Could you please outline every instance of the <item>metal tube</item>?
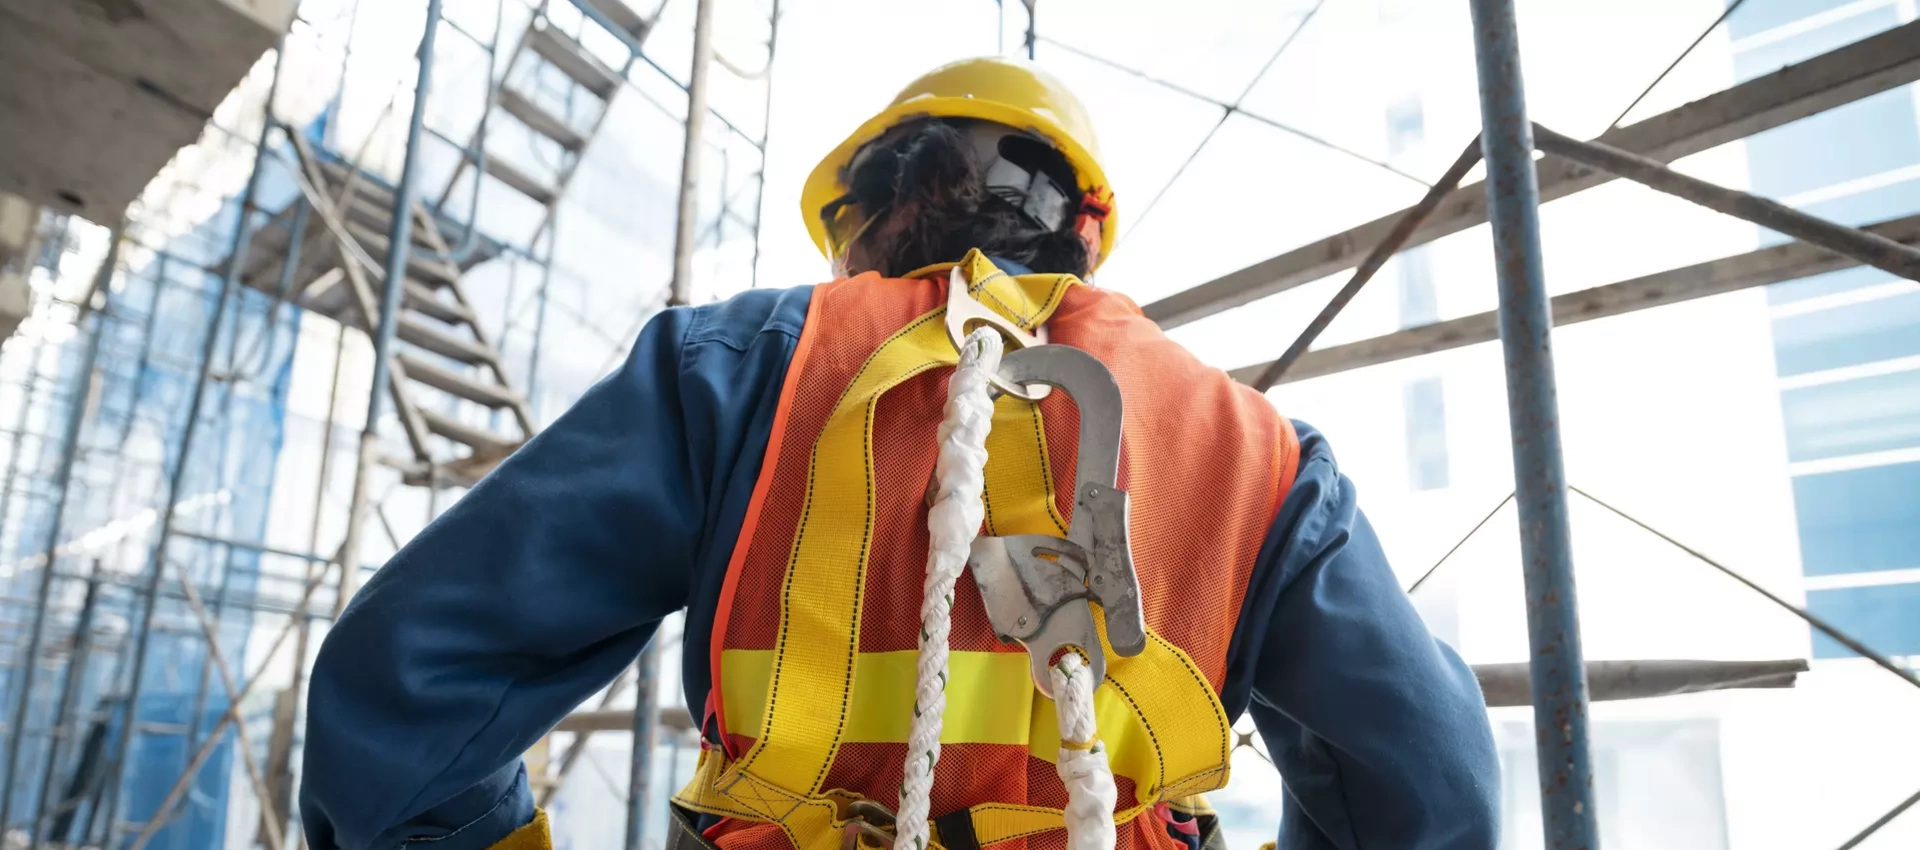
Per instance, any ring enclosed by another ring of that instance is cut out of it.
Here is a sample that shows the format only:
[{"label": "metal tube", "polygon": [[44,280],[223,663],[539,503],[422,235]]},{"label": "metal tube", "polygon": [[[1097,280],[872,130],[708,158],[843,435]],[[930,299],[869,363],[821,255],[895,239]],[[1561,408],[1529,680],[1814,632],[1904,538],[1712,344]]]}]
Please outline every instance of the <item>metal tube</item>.
[{"label": "metal tube", "polygon": [[[147,580],[137,626],[139,634],[133,647],[123,729],[115,748],[115,770],[123,770],[138,732],[138,711],[153,621],[180,492],[190,460],[199,425],[201,409],[233,289],[244,265],[252,234],[249,221],[261,180],[270,137],[276,125],[274,106],[286,52],[283,39],[276,42],[274,70],[263,109],[264,116],[256,144],[253,166],[240,199],[234,234],[228,254],[229,262],[222,276],[204,340],[195,384],[187,407],[179,451],[168,479],[165,501],[148,564]],[[111,837],[122,800],[117,788],[111,790],[105,819],[107,832]]]},{"label": "metal tube", "polygon": [[[310,525],[309,550],[316,551],[319,543],[326,494],[330,480],[333,439],[333,425],[338,402],[346,329],[342,326],[337,333],[327,412],[324,425],[313,518]],[[311,637],[311,618],[307,616],[305,605],[292,616],[295,635],[292,681],[289,686],[294,715],[290,720],[297,722],[305,700],[304,694],[309,670],[308,660]],[[279,784],[275,789],[276,799],[265,804],[284,825],[283,833],[290,834],[293,830],[292,784],[293,773],[290,748],[279,775],[272,779]],[[309,568],[308,578],[310,583],[326,573],[327,563],[322,562]],[[291,734],[286,738],[291,743]]]},{"label": "metal tube", "polygon": [[[567,749],[562,755],[547,785],[541,790],[537,799],[537,805],[543,808],[548,806],[574,765],[585,752],[588,739],[593,734],[592,730],[578,730]],[[598,705],[599,710],[607,710],[626,685],[629,677],[635,673],[637,665],[624,668],[607,688]],[[567,721],[563,717],[562,724]]]},{"label": "metal tube", "polygon": [[[199,660],[199,679],[191,707],[184,742],[189,749],[197,742],[203,723],[203,716],[213,673],[209,659],[216,658],[219,650],[210,636],[207,655]],[[232,431],[231,409],[238,381],[235,371],[242,313],[236,313],[234,340],[227,347],[224,370],[226,374],[219,413],[220,436],[217,441],[224,444],[230,440]],[[217,623],[222,616],[230,592],[236,547],[226,545],[218,548],[225,553],[219,560],[220,577],[211,615]],[[289,248],[284,258],[281,281],[290,281],[298,256],[298,245],[303,240],[304,230],[289,230]],[[216,475],[221,482],[228,480],[228,453],[221,452]],[[263,344],[272,331],[273,317],[282,296],[278,296],[274,307],[270,308],[265,330],[260,338]],[[187,837],[184,828],[172,834],[171,846],[180,847]],[[294,218],[303,220],[309,207],[302,202]],[[179,568],[183,583],[187,578],[186,567],[183,562]],[[156,812],[153,817],[172,817],[172,813]],[[226,512],[223,508],[215,514],[215,523]],[[244,300],[239,308],[244,311]]]},{"label": "metal tube", "polygon": [[[228,707],[222,717],[201,741],[198,748],[189,759],[187,768],[179,775],[154,811],[165,812],[177,805],[189,785],[219,742],[226,727],[236,721],[246,697],[261,680],[285,639],[293,633],[293,621],[289,620],[264,652],[254,671],[230,699]],[[305,609],[313,593],[324,582],[325,569],[308,581],[296,609]],[[155,816],[144,825],[135,843],[136,848],[144,845],[163,824],[163,819]]]},{"label": "metal tube", "polygon": [[388,231],[383,300],[373,340],[373,374],[364,428],[360,436],[348,522],[340,560],[344,566],[340,594],[336,600],[335,617],[342,613],[358,583],[359,551],[366,517],[371,473],[378,454],[378,432],[391,382],[390,359],[405,282],[408,256],[412,238],[412,208],[418,195],[419,159],[426,105],[430,92],[435,40],[443,0],[428,0],[426,20],[418,52],[419,66],[400,180],[395,189],[391,223]]},{"label": "metal tube", "polygon": [[1036,59],[1037,30],[1037,21],[1036,10],[1037,0],[1023,0],[1028,16],[1028,22],[1025,39],[1025,45],[1027,53],[1026,57],[1030,62]]},{"label": "metal tube", "polygon": [[526,389],[526,399],[532,419],[538,424],[540,415],[539,371],[553,270],[557,238],[557,221],[558,205],[553,208],[547,227],[544,232],[547,243],[542,262],[541,280],[536,295],[537,304],[533,339],[529,350]]},{"label": "metal tube", "polygon": [[1599,845],[1589,749],[1587,684],[1581,647],[1551,344],[1551,323],[1542,262],[1538,214],[1539,192],[1533,158],[1533,138],[1527,113],[1513,0],[1471,0],[1490,216],[1494,246],[1530,643],[1531,678],[1544,839],[1546,850],[1591,850]]},{"label": "metal tube", "polygon": [[1475,139],[1415,206],[1406,211],[1387,236],[1365,258],[1353,275],[1278,359],[1271,363],[1252,386],[1263,393],[1270,389],[1305,352],[1331,322],[1371,279],[1390,257],[1397,253],[1411,235],[1459,184],[1466,174],[1481,158],[1479,139]]},{"label": "metal tube", "polygon": [[[462,266],[471,259],[480,243],[477,221],[480,207],[480,198],[486,175],[486,143],[489,118],[493,112],[501,81],[495,78],[502,31],[505,0],[497,0],[492,41],[487,44],[486,81],[486,95],[472,144],[462,149],[460,163],[433,207],[435,214],[439,213],[448,199],[470,155],[475,172],[472,191],[463,233],[456,246],[437,258],[456,266]],[[449,18],[447,24],[461,29]],[[462,31],[478,44],[478,39]],[[431,493],[438,487],[429,487]]]},{"label": "metal tube", "polygon": [[1894,807],[1838,848],[1838,850],[1852,850],[1861,844],[1887,824],[1897,818],[1920,801],[1920,790],[1916,792]]},{"label": "metal tube", "polygon": [[312,563],[321,563],[330,562],[332,558],[313,552],[303,552],[270,546],[263,544],[196,532],[177,531],[174,536],[266,554],[303,560]]},{"label": "metal tube", "polygon": [[[8,730],[4,774],[0,781],[0,832],[10,823],[15,779],[27,727],[33,684],[44,637],[63,520],[67,506],[73,468],[80,453],[80,442],[94,383],[93,376],[110,314],[105,302],[95,317],[67,413],[68,419],[62,441],[63,453],[53,480],[55,498],[46,534],[37,599],[27,644],[18,664],[17,682],[10,683],[15,692],[12,711],[13,722]],[[116,261],[111,249],[104,262],[110,264]],[[113,238],[117,243],[119,230],[116,226]],[[113,274],[110,265],[105,274]]]},{"label": "metal tube", "polygon": [[1655,160],[1604,144],[1574,139],[1536,125],[1534,131],[1539,149],[1632,181],[1708,208],[1852,257],[1862,262],[1906,279],[1920,281],[1920,250],[1856,228],[1839,225],[1766,198],[1720,186],[1675,171]]},{"label": "metal tube", "polygon": [[[628,809],[627,831],[624,850],[642,850],[646,826],[646,817],[651,788],[651,762],[656,739],[657,711],[653,708],[660,663],[658,630],[637,661],[636,689],[627,805]],[[701,0],[703,6],[708,0]]]},{"label": "metal tube", "polygon": [[28,421],[31,412],[36,391],[40,389],[40,382],[33,381],[33,376],[40,372],[40,363],[51,346],[36,338],[28,350],[28,374],[21,384],[21,398],[15,420],[9,433],[12,439],[4,482],[0,487],[0,541],[4,540],[16,486]]},{"label": "metal tube", "polygon": [[678,193],[673,272],[670,284],[670,306],[684,306],[690,304],[692,268],[705,118],[708,110],[708,80],[713,52],[711,41],[713,0],[697,0],[693,36],[693,52],[684,138],[682,168]]},{"label": "metal tube", "polygon": [[[176,565],[176,577],[190,609],[199,623],[206,641],[211,665],[215,667],[231,705],[237,708],[241,701],[243,693],[236,683],[220,646],[217,624],[207,611],[190,581],[186,566],[182,563]],[[258,799],[264,804],[269,795],[263,773],[255,756],[245,723],[235,723],[234,728],[238,752]],[[263,806],[259,812],[268,850],[282,850],[282,838],[277,825]],[[152,820],[157,823],[163,820],[163,812],[157,810]],[[209,735],[208,740],[217,740],[219,736]]]},{"label": "metal tube", "polygon": [[[43,772],[39,804],[29,831],[29,850],[39,850],[43,827],[52,807],[50,803],[65,740],[73,735],[75,706],[79,699],[79,691],[84,682],[91,641],[92,625],[100,588],[99,575],[102,561],[96,558],[92,563],[81,608],[74,630],[74,645],[69,657],[67,671],[55,713],[54,734],[50,736],[49,752]],[[62,800],[62,808],[78,803],[73,800]]]},{"label": "metal tube", "polygon": [[[758,147],[761,159],[759,171],[756,177],[757,184],[753,222],[754,253],[750,269],[749,288],[757,288],[759,263],[761,256],[761,235],[767,164],[765,150],[770,137],[773,82],[773,71],[780,18],[780,0],[772,0],[769,21],[768,51],[766,69],[766,90],[764,94],[762,132]],[[996,0],[997,7],[1002,0]]]}]

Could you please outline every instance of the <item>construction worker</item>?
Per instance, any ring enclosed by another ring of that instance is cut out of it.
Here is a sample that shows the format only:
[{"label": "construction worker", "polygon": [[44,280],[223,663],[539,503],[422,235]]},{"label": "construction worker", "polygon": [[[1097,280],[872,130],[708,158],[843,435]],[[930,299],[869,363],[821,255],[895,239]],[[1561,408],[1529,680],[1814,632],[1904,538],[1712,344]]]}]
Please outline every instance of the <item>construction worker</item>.
[{"label": "construction worker", "polygon": [[[942,67],[917,80],[820,163],[803,188],[804,221],[841,278],[821,286],[747,292],[715,305],[665,310],[644,329],[625,364],[422,532],[369,581],[328,635],[313,669],[301,797],[305,831],[314,850],[544,848],[551,842],[519,755],[635,659],[666,615],[687,610],[680,676],[705,746],[694,779],[675,796],[668,845],[675,850],[825,850],[887,843],[903,780],[928,547],[927,508],[955,342],[939,329],[955,290],[1011,328],[1093,354],[1117,382],[1125,406],[1116,485],[1131,493],[1130,546],[1148,640],[1136,656],[1103,655],[1107,672],[1094,697],[1099,744],[1069,742],[1031,681],[1021,645],[1003,643],[971,582],[952,593],[941,741],[927,816],[942,848],[1063,847],[1063,787],[1052,763],[1076,747],[1106,753],[1118,794],[1111,818],[1118,850],[1219,848],[1219,825],[1201,795],[1226,783],[1234,719],[1251,712],[1287,787],[1272,803],[1281,848],[1487,849],[1497,845],[1498,764],[1473,674],[1416,616],[1324,437],[1172,343],[1123,296],[1083,282],[1112,250],[1118,216],[1085,109],[1055,78],[1022,63],[982,58]],[[984,470],[984,535],[1068,533],[1080,422],[1076,399],[1057,392],[1033,402],[1009,392],[994,402]]]}]

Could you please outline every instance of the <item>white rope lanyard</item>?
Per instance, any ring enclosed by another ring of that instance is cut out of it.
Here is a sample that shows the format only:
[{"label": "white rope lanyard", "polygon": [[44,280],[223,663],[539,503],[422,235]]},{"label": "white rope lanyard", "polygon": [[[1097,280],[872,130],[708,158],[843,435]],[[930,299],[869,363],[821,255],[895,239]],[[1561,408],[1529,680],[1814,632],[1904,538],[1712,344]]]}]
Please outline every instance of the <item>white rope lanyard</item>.
[{"label": "white rope lanyard", "polygon": [[[948,399],[938,434],[937,495],[928,517],[930,544],[923,598],[915,700],[897,819],[896,848],[926,850],[929,843],[930,795],[939,754],[948,672],[948,643],[954,588],[984,517],[983,492],[986,441],[994,409],[988,379],[999,370],[1004,345],[998,331],[983,327],[968,336],[961,347],[958,367],[950,380]],[[1104,749],[1098,742],[1093,703],[1095,686],[1082,657],[1067,652],[1050,668],[1061,741],[1057,769],[1070,797],[1065,811],[1069,850],[1113,850],[1116,830],[1112,818],[1117,792]]]}]

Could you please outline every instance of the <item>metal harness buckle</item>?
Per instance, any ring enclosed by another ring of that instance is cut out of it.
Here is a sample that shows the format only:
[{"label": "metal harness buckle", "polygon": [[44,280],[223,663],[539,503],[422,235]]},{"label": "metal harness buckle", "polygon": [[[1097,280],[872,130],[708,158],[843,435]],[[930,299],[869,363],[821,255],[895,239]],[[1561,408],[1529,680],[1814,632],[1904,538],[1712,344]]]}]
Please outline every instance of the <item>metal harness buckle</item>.
[{"label": "metal harness buckle", "polygon": [[1075,507],[1067,536],[1027,535],[976,538],[968,563],[983,599],[988,617],[1002,641],[1018,641],[1029,650],[1032,679],[1043,694],[1053,697],[1049,668],[1060,651],[1076,651],[1085,656],[1096,682],[1105,678],[1106,658],[1090,605],[1098,601],[1104,613],[1107,642],[1120,657],[1139,655],[1147,643],[1138,579],[1131,557],[1129,535],[1129,495],[1116,486],[1123,420],[1123,400],[1113,375],[1100,361],[1082,350],[1064,345],[1041,345],[1010,352],[1003,358],[999,377],[1013,386],[1043,385],[1063,389],[1079,408],[1079,440],[1075,482]]},{"label": "metal harness buckle", "polygon": [[[950,273],[945,326],[948,337],[956,351],[960,350],[969,332],[982,324],[991,326],[1004,337],[1009,351],[1032,348],[1044,344],[1044,333],[1030,333],[979,302],[970,294],[970,285],[957,264]],[[990,378],[990,383],[997,392],[1029,401],[1036,401],[1047,396],[1051,388],[1044,385],[1030,387],[1017,384],[997,375]]]},{"label": "metal harness buckle", "polygon": [[852,817],[843,827],[842,850],[890,850],[894,845],[894,835],[882,827],[892,827],[895,823],[895,814],[873,800],[860,799],[847,804],[845,812]]}]

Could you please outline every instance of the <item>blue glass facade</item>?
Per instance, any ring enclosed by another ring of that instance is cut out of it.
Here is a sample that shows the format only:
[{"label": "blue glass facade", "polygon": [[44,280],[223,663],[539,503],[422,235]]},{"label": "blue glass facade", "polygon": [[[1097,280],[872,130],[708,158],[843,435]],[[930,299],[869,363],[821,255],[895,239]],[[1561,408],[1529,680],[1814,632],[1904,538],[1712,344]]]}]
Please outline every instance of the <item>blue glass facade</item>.
[{"label": "blue glass facade", "polygon": [[[1776,362],[1799,540],[1810,608],[1884,654],[1920,654],[1920,585],[1912,579],[1920,565],[1920,291],[1877,269],[1852,269],[1776,285],[1769,292]],[[1867,224],[1920,213],[1920,100],[1910,85],[1753,137],[1746,143],[1754,191],[1844,224]],[[1913,13],[1898,3],[1863,3],[1844,0],[1784,0],[1743,8],[1728,20],[1736,73],[1742,79],[1758,76],[1904,23]],[[1851,656],[1845,648],[1816,634],[1813,652],[1820,658]],[[1778,234],[1762,233],[1764,243],[1785,241]]]}]

